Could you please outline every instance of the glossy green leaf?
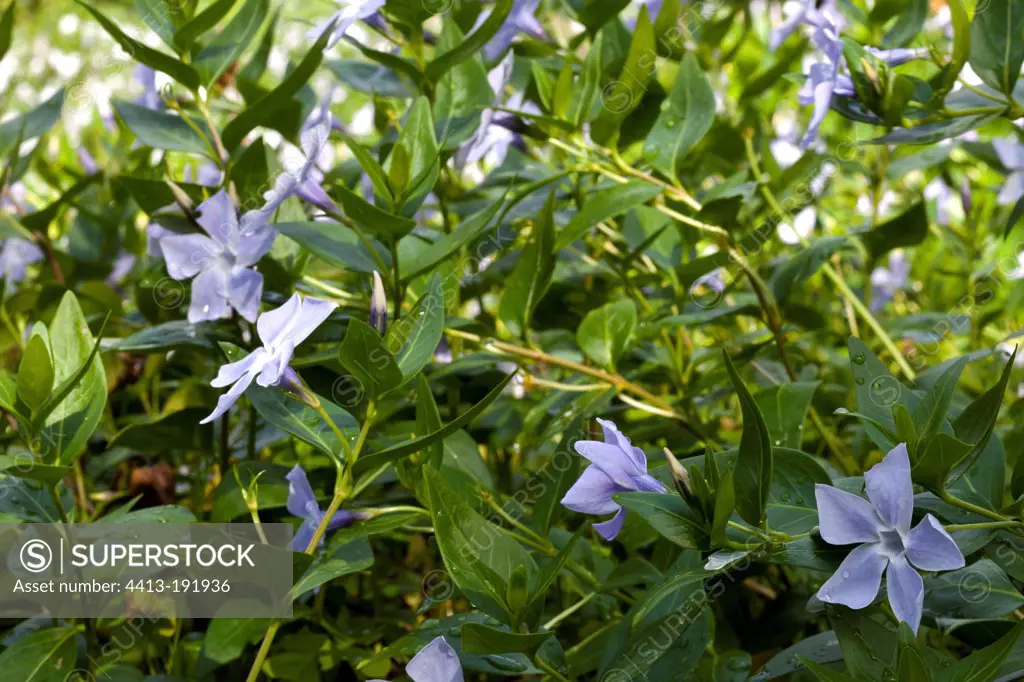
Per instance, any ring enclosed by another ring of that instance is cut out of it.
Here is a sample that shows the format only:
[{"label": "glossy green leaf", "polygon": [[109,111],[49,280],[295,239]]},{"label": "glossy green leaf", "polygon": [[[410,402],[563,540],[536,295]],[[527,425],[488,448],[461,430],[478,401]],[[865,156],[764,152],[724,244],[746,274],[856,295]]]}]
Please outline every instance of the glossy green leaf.
[{"label": "glossy green leaf", "polygon": [[372,400],[392,389],[402,385],[404,379],[402,371],[395,356],[390,352],[378,333],[363,321],[354,318],[349,320],[349,326],[339,348],[338,360],[357,384],[361,393],[365,393]]},{"label": "glossy green leaf", "polygon": [[77,668],[77,627],[52,627],[38,630],[20,638],[0,655],[0,669],[4,670],[4,675],[22,682],[65,682],[71,672]]},{"label": "glossy green leaf", "polygon": [[803,424],[809,410],[813,397],[820,381],[784,383],[756,394],[754,397],[765,421],[774,446],[779,446],[799,449],[803,438]]},{"label": "glossy green leaf", "polygon": [[988,85],[1008,95],[1013,93],[1024,59],[1024,8],[1018,0],[990,0],[979,5],[971,23],[970,64],[977,75]]},{"label": "glossy green leaf", "polygon": [[18,370],[17,381],[17,393],[19,398],[30,408],[34,410],[40,406],[50,394],[54,384],[54,370],[49,343],[49,335],[44,325],[36,325],[25,347]]},{"label": "glossy green leaf", "polygon": [[773,459],[771,438],[764,419],[756,403],[737,373],[727,352],[722,351],[730,378],[736,391],[741,405],[743,425],[737,459],[733,475],[737,504],[737,511],[743,519],[756,526],[762,525],[765,519],[765,511],[772,482]]},{"label": "glossy green leaf", "polygon": [[647,7],[643,6],[640,10],[624,65],[617,79],[603,88],[600,94],[602,106],[600,113],[591,125],[591,134],[594,140],[600,144],[606,144],[617,136],[622,123],[640,104],[655,73],[654,65],[657,54],[653,26]]},{"label": "glossy green leaf", "polygon": [[[208,142],[200,137],[196,130],[177,115],[154,110],[126,101],[114,100],[112,104],[119,117],[138,139],[144,145],[158,149],[187,152],[204,155],[213,159],[213,153]],[[201,129],[205,129],[205,124],[192,122]]]},{"label": "glossy green leaf", "polygon": [[[275,227],[284,235],[296,241],[318,257],[339,268],[368,274],[379,269],[379,265],[368,248],[351,229],[336,223],[320,221],[276,223]],[[384,245],[370,241],[376,251],[389,265],[390,257]]]},{"label": "glossy green leaf", "polygon": [[560,251],[585,235],[587,231],[599,223],[618,216],[652,199],[661,193],[661,188],[638,179],[630,182],[599,191],[589,197],[581,210],[575,214],[568,224],[558,232],[555,249]]},{"label": "glossy green leaf", "polygon": [[588,313],[581,323],[576,334],[577,343],[587,356],[599,366],[614,370],[616,363],[625,351],[637,325],[637,312],[635,303],[628,298],[607,304]]},{"label": "glossy green leaf", "polygon": [[553,274],[555,258],[554,229],[554,195],[552,191],[533,229],[534,233],[530,242],[522,251],[512,273],[507,282],[499,304],[498,316],[510,336],[521,337],[527,335],[533,313],[548,289]]},{"label": "glossy green leaf", "polygon": [[387,348],[393,351],[403,377],[402,384],[406,383],[418,374],[430,360],[442,339],[445,323],[445,294],[442,278],[436,273],[430,280],[424,293],[409,312],[391,325],[385,339]]},{"label": "glossy green leaf", "polygon": [[219,21],[228,14],[237,0],[217,0],[176,31],[173,36],[173,44],[183,50],[188,50],[197,38],[216,26]]},{"label": "glossy green leaf", "polygon": [[297,598],[337,578],[368,569],[374,564],[374,556],[371,546],[365,537],[338,536],[328,544],[325,550],[318,552],[309,568],[296,580],[291,592]]},{"label": "glossy green leaf", "polygon": [[255,38],[264,20],[269,12],[269,0],[246,0],[231,20],[210,42],[206,44],[196,57],[193,64],[204,86],[208,87],[222,75],[242,54]]},{"label": "glossy green leaf", "polygon": [[416,220],[393,214],[367,201],[357,194],[343,186],[339,186],[335,191],[340,198],[345,215],[366,233],[371,234],[388,243],[397,241],[411,232],[416,225]]},{"label": "glossy green leaf", "polygon": [[662,173],[675,178],[687,155],[707,133],[713,122],[716,108],[714,93],[695,56],[689,53],[683,57],[671,90],[656,123],[645,140],[644,149],[645,158]]}]

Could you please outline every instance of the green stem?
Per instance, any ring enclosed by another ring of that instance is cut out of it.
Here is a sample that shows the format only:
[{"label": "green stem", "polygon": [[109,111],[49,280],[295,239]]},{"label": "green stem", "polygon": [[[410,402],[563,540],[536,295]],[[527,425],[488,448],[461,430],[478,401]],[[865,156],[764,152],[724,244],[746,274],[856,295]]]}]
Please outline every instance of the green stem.
[{"label": "green stem", "polygon": [[990,529],[1005,528],[1014,528],[1024,526],[1024,522],[1020,521],[1009,520],[1005,521],[998,521],[958,524],[951,524],[943,527],[949,532],[957,531]]},{"label": "green stem", "polygon": [[989,518],[999,522],[1011,521],[1012,520],[996,512],[979,506],[962,499],[947,491],[943,491],[940,495],[940,498],[947,503],[975,514]]}]

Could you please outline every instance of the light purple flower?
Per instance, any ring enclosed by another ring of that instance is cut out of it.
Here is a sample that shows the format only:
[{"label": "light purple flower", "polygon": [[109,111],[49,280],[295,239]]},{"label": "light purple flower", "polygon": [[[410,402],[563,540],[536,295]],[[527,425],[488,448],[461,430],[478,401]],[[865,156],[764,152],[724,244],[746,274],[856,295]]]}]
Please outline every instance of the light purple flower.
[{"label": "light purple flower", "polygon": [[[217,187],[221,185],[223,176],[221,170],[213,162],[204,162],[198,169],[195,184],[210,187]],[[192,182],[192,171],[190,165],[184,169],[184,180],[187,184]]]},{"label": "light purple flower", "polygon": [[816,0],[798,0],[798,6],[796,10],[791,12],[777,29],[772,29],[769,41],[770,50],[774,51],[803,24],[818,28],[822,27],[826,22],[833,25],[842,26],[844,19],[843,15],[837,9],[835,0],[825,0],[821,3],[821,7],[817,6]]},{"label": "light purple flower", "polygon": [[143,87],[143,93],[136,99],[136,103],[147,108],[157,110],[164,108],[164,104],[156,85],[156,72],[150,67],[140,63],[136,65],[134,72],[134,77]]},{"label": "light purple flower", "polygon": [[115,259],[112,268],[105,281],[112,286],[120,284],[131,272],[135,264],[136,259],[135,255],[127,251],[121,251]]},{"label": "light purple flower", "polygon": [[330,30],[330,38],[325,49],[333,48],[347,32],[356,21],[368,19],[378,12],[384,5],[386,0],[338,0],[339,8],[329,17],[307,33],[307,38],[318,39]]},{"label": "light purple flower", "polygon": [[197,222],[207,234],[167,234],[158,238],[159,249],[165,259],[169,275],[178,281],[194,277],[188,320],[193,323],[229,317],[232,309],[251,322],[256,320],[262,295],[263,275],[250,267],[269,251],[277,232],[253,211],[244,215],[240,221],[234,206],[226,192],[222,190],[198,206]]},{"label": "light purple flower", "polygon": [[[469,164],[474,163],[490,155],[496,165],[500,165],[507,156],[508,150],[518,137],[511,129],[515,120],[513,116],[505,115],[500,120],[496,118],[497,112],[490,107],[482,111],[480,123],[473,137],[458,151],[455,165],[460,169]],[[540,113],[536,106],[529,102],[524,102],[523,93],[515,93],[506,100],[505,91],[512,74],[513,56],[510,52],[488,75],[488,81],[495,94],[493,103],[509,109],[519,110],[528,113]]]},{"label": "light purple flower", "polygon": [[[417,654],[409,663],[406,669],[406,673],[413,682],[464,682],[463,671],[460,662],[456,653],[443,637],[437,637],[423,648]],[[385,682],[387,681],[376,679],[368,682]]]},{"label": "light purple flower", "polygon": [[[807,79],[798,94],[799,101],[803,106],[813,105],[813,113],[806,132],[799,145],[801,149],[807,149],[817,136],[818,130],[830,108],[834,96],[856,98],[856,92],[853,81],[850,76],[843,72],[846,68],[843,52],[843,46],[837,26],[824,14],[819,13],[812,40],[825,57],[825,61],[812,64],[809,69]],[[915,49],[882,50],[870,47],[864,49],[892,67],[925,56],[926,51]]]},{"label": "light purple flower", "polygon": [[163,238],[167,236],[177,234],[159,224],[154,222],[149,224],[146,229],[147,247],[147,254],[154,258],[164,258],[163,252],[160,243]]},{"label": "light purple flower", "polygon": [[289,365],[296,347],[323,323],[336,307],[335,303],[313,298],[303,298],[297,292],[280,307],[260,315],[256,323],[258,335],[263,345],[242,359],[222,366],[217,375],[211,382],[211,386],[221,388],[230,386],[229,390],[219,398],[216,409],[200,423],[208,423],[222,415],[231,407],[254,380],[260,386],[265,387],[300,384],[298,377]]},{"label": "light purple flower", "polygon": [[836,545],[860,544],[844,560],[835,574],[826,581],[817,594],[820,600],[860,610],[875,601],[885,570],[889,604],[898,620],[907,623],[916,633],[921,620],[924,594],[923,581],[915,568],[927,571],[951,570],[963,567],[966,562],[955,542],[934,516],[927,514],[917,526],[911,529],[914,501],[908,453],[904,443],[891,450],[881,462],[864,474],[868,500],[828,485],[816,484],[815,493],[821,537],[827,542]]},{"label": "light purple flower", "polygon": [[616,513],[612,519],[593,526],[607,540],[614,540],[623,527],[626,511],[612,498],[615,494],[632,491],[665,493],[666,489],[660,482],[648,474],[646,457],[642,450],[632,445],[630,439],[621,433],[612,421],[598,419],[603,431],[604,441],[577,441],[574,445],[575,450],[592,463],[560,501],[564,506],[579,513],[598,515]]},{"label": "light purple flower", "polygon": [[[637,15],[646,7],[649,18],[653,21],[659,16],[662,6],[664,0],[634,0],[630,5],[636,7]],[[624,25],[632,31],[635,29],[638,19],[634,17],[624,21]]]},{"label": "light purple flower", "polygon": [[83,146],[78,148],[77,155],[80,163],[87,174],[92,175],[99,171],[99,167],[94,158],[88,150],[88,149]]},{"label": "light purple flower", "polygon": [[[306,473],[300,465],[295,465],[286,476],[289,483],[289,491],[286,505],[288,512],[304,520],[290,546],[294,551],[302,552],[306,550],[325,514],[320,508],[315,495],[308,481]],[[348,526],[357,521],[367,518],[366,513],[338,510],[328,523],[327,532]],[[324,538],[320,539],[320,546],[324,544]]]},{"label": "light purple flower", "polygon": [[[515,37],[520,33],[524,33],[533,37],[541,39],[547,36],[546,32],[540,22],[536,19],[535,14],[540,4],[540,0],[515,0],[508,16],[503,24],[484,48],[486,58],[490,61],[495,60],[510,47]],[[489,15],[489,11],[482,14],[477,21],[475,27],[483,23]]]},{"label": "light purple flower", "polygon": [[896,292],[905,290],[907,288],[910,265],[901,251],[897,250],[889,254],[888,266],[878,266],[872,272],[870,278],[872,289],[871,310],[876,312],[894,298]]},{"label": "light purple flower", "polygon": [[[317,167],[317,162],[325,150],[332,127],[332,115],[323,105],[314,116],[311,123],[307,123],[300,135],[302,155],[286,154],[283,162],[285,169],[276,178],[274,187],[264,194],[265,204],[258,212],[267,220],[287,198],[295,196],[308,203],[324,210],[337,211],[337,206],[321,186],[324,176],[323,172]],[[329,107],[329,99],[324,102]]]},{"label": "light purple flower", "polygon": [[1024,145],[1012,138],[996,139],[992,143],[1002,164],[1008,172],[1005,182],[997,198],[998,204],[1003,205],[1015,204],[1024,194]]},{"label": "light purple flower", "polygon": [[16,283],[22,281],[25,277],[28,266],[42,260],[44,255],[41,249],[34,243],[28,240],[15,237],[11,237],[3,241],[0,247],[0,274],[7,283]]}]

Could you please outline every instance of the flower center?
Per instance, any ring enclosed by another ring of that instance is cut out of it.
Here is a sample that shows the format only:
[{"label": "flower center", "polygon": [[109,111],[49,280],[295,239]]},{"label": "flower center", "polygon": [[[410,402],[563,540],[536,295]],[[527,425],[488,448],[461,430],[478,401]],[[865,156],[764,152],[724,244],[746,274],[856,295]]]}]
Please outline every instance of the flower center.
[{"label": "flower center", "polygon": [[879,535],[881,544],[882,552],[890,558],[895,558],[902,555],[905,551],[904,543],[899,531],[895,530],[882,531]]}]

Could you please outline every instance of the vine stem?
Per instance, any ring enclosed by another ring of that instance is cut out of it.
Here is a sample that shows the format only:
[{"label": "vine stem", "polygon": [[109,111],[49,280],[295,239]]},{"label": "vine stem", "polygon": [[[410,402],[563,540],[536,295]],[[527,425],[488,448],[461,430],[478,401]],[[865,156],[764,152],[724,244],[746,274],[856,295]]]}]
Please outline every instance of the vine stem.
[{"label": "vine stem", "polygon": [[549,355],[539,350],[526,348],[505,342],[487,338],[457,329],[448,328],[444,331],[449,335],[481,345],[485,349],[502,354],[525,358],[556,366],[590,376],[612,386],[621,391],[631,393],[649,402],[663,415],[676,420],[692,435],[703,443],[713,444],[712,440],[703,434],[682,415],[677,412],[665,401],[622,376],[555,356]]},{"label": "vine stem", "polygon": [[[372,402],[368,404],[366,418],[362,425],[354,447],[350,447],[344,434],[317,399],[315,408],[327,423],[343,445],[347,455],[343,466],[337,458],[338,468],[334,494],[327,509],[324,513],[304,553],[312,555],[318,547],[325,534],[330,521],[340,508],[350,491],[351,470],[365,441],[373,419],[374,407]],[[282,623],[281,619],[275,619],[269,625],[245,682],[256,682],[278,631]]]},{"label": "vine stem", "polygon": [[952,524],[944,526],[945,530],[952,532],[957,531],[1008,528],[1012,528],[1024,526],[1024,522],[1011,520],[997,521],[974,523],[956,524]]},{"label": "vine stem", "polygon": [[[892,339],[874,316],[829,263],[822,263],[822,270],[841,294],[874,332],[893,357],[903,374],[910,380],[916,379],[916,374]],[[750,135],[744,135],[744,143],[751,170],[762,194],[769,205],[781,218],[792,221],[793,217],[781,204],[768,186],[759,164]],[[807,246],[806,240],[801,237],[802,245]]]},{"label": "vine stem", "polygon": [[[944,502],[975,514],[981,516],[991,519],[997,522],[1006,522],[1012,520],[996,512],[974,504],[962,499],[947,491],[942,491],[939,496]],[[1024,525],[1022,522],[1017,522],[1017,525]]]}]

